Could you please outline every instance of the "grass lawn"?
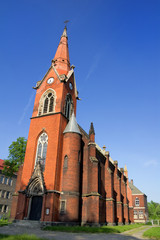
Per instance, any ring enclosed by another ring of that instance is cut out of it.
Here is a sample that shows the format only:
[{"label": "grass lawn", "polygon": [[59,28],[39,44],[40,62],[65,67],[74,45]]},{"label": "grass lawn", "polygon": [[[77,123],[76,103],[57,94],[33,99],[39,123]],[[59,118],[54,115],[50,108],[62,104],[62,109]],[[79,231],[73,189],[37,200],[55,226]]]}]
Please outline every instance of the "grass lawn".
[{"label": "grass lawn", "polygon": [[144,232],[143,236],[155,239],[160,239],[160,227],[153,227],[148,230]]},{"label": "grass lawn", "polygon": [[21,235],[9,235],[11,236],[7,235],[0,234],[0,239],[3,240],[44,240],[44,239],[36,237],[35,235],[25,235],[27,234]]},{"label": "grass lawn", "polygon": [[143,224],[132,224],[132,225],[114,226],[106,226],[98,227],[80,226],[50,226],[46,226],[43,230],[57,231],[64,232],[77,232],[94,233],[119,233],[123,232],[143,226]]}]

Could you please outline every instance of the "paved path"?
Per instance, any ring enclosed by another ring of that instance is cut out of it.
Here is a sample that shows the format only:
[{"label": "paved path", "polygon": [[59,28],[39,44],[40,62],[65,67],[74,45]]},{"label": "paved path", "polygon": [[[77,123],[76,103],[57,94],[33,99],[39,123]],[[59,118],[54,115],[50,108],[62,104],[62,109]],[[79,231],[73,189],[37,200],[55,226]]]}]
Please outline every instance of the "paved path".
[{"label": "paved path", "polygon": [[136,238],[137,239],[145,239],[146,240],[147,238],[142,237],[144,232],[153,226],[142,226],[142,227],[135,229],[129,230],[131,231],[127,231],[121,234],[125,235],[132,236]]},{"label": "paved path", "polygon": [[11,235],[22,234],[33,234],[39,237],[51,240],[134,240],[145,239],[141,237],[142,232],[146,230],[141,230],[132,236],[127,234],[132,231],[129,231],[128,232],[121,234],[105,234],[101,233],[95,234],[91,233],[85,234],[87,233],[74,233],[58,232],[48,231],[44,231],[39,228],[28,228],[20,226],[15,226],[13,223],[12,225],[0,227],[0,234],[7,234]]}]

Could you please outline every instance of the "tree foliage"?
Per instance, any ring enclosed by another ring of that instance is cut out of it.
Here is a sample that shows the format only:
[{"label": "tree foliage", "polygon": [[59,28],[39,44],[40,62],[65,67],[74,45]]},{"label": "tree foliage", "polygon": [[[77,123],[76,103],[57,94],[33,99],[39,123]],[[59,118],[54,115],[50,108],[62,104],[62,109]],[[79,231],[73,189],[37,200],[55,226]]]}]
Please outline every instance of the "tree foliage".
[{"label": "tree foliage", "polygon": [[152,201],[150,202],[148,202],[148,206],[149,218],[152,219],[160,219],[160,204]]},{"label": "tree foliage", "polygon": [[22,163],[23,163],[25,155],[26,145],[27,141],[24,137],[20,137],[15,141],[13,141],[11,145],[9,147],[9,154],[8,159],[4,161],[4,165],[3,174],[5,174],[7,176],[11,176],[18,171],[19,168]]}]

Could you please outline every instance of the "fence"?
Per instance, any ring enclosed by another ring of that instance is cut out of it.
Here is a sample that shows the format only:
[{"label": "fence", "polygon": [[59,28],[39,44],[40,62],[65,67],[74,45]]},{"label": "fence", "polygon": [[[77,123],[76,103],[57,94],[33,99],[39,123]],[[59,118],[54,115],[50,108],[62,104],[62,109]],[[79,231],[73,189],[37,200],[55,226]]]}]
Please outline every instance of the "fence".
[{"label": "fence", "polygon": [[151,222],[153,227],[153,225],[158,225],[159,227],[160,223],[160,220],[153,220],[152,218]]}]

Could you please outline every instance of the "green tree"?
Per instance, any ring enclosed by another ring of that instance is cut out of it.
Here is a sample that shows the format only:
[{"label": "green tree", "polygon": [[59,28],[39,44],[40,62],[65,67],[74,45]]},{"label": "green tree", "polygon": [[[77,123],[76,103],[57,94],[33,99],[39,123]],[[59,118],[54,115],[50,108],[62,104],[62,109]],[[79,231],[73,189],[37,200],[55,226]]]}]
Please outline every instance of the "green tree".
[{"label": "green tree", "polygon": [[18,171],[19,168],[22,163],[23,163],[25,155],[26,145],[27,141],[24,137],[20,137],[15,141],[13,141],[11,145],[9,147],[9,154],[8,159],[4,161],[4,168],[2,172],[7,176],[11,176]]},{"label": "green tree", "polygon": [[160,204],[152,201],[150,202],[148,202],[148,206],[149,218],[152,219],[160,219]]}]

